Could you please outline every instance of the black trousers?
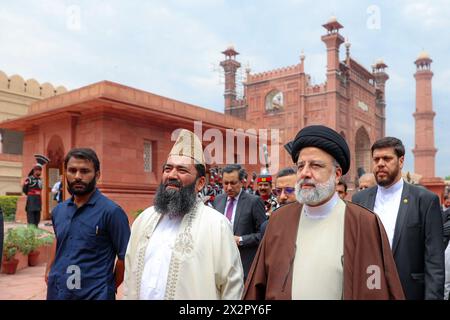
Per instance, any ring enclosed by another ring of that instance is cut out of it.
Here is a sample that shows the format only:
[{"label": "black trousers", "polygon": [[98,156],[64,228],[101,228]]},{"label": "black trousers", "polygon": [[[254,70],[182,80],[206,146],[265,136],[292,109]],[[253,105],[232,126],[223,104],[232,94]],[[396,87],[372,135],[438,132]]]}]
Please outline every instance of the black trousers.
[{"label": "black trousers", "polygon": [[27,220],[28,224],[34,224],[37,228],[40,221],[40,211],[27,211]]}]

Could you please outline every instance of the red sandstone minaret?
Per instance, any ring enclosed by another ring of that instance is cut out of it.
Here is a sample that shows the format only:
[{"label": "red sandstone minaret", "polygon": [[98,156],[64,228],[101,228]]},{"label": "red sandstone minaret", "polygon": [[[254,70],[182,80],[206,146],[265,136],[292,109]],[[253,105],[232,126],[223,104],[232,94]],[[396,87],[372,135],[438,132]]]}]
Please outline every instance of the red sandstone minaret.
[{"label": "red sandstone minaret", "polygon": [[373,75],[375,79],[376,87],[376,104],[377,106],[376,115],[378,119],[381,126],[380,131],[382,137],[386,136],[385,135],[385,110],[386,106],[385,95],[385,86],[386,82],[389,78],[389,77],[385,70],[388,66],[384,62],[382,59],[378,59],[373,66]]},{"label": "red sandstone minaret", "polygon": [[415,172],[425,178],[435,177],[435,157],[437,150],[434,146],[434,129],[433,120],[435,116],[432,104],[432,79],[433,73],[431,70],[431,63],[432,61],[426,52],[422,52],[415,62],[417,69],[414,75],[416,82],[416,110],[413,115],[415,119],[415,148],[412,150],[415,158],[414,165]]},{"label": "red sandstone minaret", "polygon": [[224,94],[225,102],[225,114],[235,115],[232,108],[236,107],[236,74],[237,70],[241,65],[237,60],[236,62],[236,57],[239,53],[235,50],[233,46],[229,46],[226,50],[222,52],[225,56],[225,60],[219,63],[224,68],[225,76],[225,90]]},{"label": "red sandstone minaret", "polygon": [[330,108],[334,108],[334,110],[330,110],[329,125],[331,127],[337,127],[337,111],[338,113],[337,104],[338,76],[340,67],[339,50],[340,45],[346,41],[343,36],[339,34],[339,29],[344,27],[337,21],[336,17],[332,16],[327,23],[322,26],[327,30],[327,34],[322,36],[321,39],[325,44],[327,49],[327,76],[326,85],[328,105]]},{"label": "red sandstone minaret", "polygon": [[416,72],[414,76],[416,80],[416,111],[413,115],[416,123],[415,128],[415,148],[412,150],[415,158],[414,165],[415,173],[422,175],[420,183],[438,195],[442,201],[444,193],[445,185],[442,178],[435,177],[435,157],[437,150],[434,145],[434,127],[433,120],[435,115],[432,104],[432,79],[433,73],[431,70],[431,63],[432,61],[427,52],[422,52],[415,62],[416,66]]},{"label": "red sandstone minaret", "polygon": [[327,23],[322,26],[327,30],[327,34],[321,37],[322,41],[325,42],[327,49],[327,82],[330,75],[335,75],[337,70],[339,70],[340,61],[339,60],[339,48],[341,44],[345,42],[345,40],[343,36],[339,34],[339,29],[344,28],[336,19],[336,17],[332,16]]}]

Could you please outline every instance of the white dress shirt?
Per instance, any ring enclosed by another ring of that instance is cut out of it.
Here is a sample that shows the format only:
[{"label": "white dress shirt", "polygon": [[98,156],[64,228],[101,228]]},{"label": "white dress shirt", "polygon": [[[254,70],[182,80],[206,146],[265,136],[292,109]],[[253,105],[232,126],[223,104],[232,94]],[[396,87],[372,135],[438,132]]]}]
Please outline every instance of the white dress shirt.
[{"label": "white dress shirt", "polygon": [[375,202],[374,208],[374,212],[379,216],[387,234],[390,243],[391,249],[392,247],[394,234],[397,216],[401,202],[401,197],[404,183],[402,178],[400,180],[388,188],[378,186]]}]

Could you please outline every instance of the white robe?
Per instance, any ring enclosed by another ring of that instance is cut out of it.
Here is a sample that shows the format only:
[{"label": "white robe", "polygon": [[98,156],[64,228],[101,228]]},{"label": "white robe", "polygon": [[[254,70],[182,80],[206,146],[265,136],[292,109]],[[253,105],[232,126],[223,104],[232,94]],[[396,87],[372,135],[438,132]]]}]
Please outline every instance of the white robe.
[{"label": "white robe", "polygon": [[[206,300],[219,299],[240,299],[243,291],[243,270],[239,252],[232,233],[231,226],[226,217],[214,209],[204,205],[202,202],[198,202],[196,209],[184,216],[181,222],[171,257],[166,285],[165,299],[171,300],[190,299]],[[162,215],[155,211],[154,207],[150,207],[140,214],[133,224],[125,258],[124,299],[138,300],[140,296],[142,275],[145,265],[145,256],[148,243]]]},{"label": "white robe", "polygon": [[338,300],[343,298],[343,278],[344,230],[346,204],[335,194],[327,203],[317,207],[313,207],[303,206],[303,212],[300,219],[297,235],[296,246],[296,254],[293,267],[292,294],[292,300]]}]

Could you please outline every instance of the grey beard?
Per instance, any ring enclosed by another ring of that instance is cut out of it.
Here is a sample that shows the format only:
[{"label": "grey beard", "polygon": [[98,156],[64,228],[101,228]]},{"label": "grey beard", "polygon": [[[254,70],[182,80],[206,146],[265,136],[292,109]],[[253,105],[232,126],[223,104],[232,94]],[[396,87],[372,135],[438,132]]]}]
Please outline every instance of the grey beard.
[{"label": "grey beard", "polygon": [[157,192],[155,196],[154,204],[156,211],[164,215],[168,214],[170,218],[175,217],[181,217],[187,214],[193,210],[197,203],[197,194],[195,190],[195,182],[186,186],[181,186],[179,190],[172,189],[166,190],[167,184],[161,183],[158,188]]},{"label": "grey beard", "polygon": [[301,189],[300,184],[306,182],[310,182],[314,183],[311,179],[307,179],[302,181],[298,181],[295,186],[295,193],[297,201],[302,204],[311,205],[316,205],[322,202],[331,196],[335,191],[335,176],[336,175],[332,174],[329,179],[329,180],[323,183],[315,183],[315,187],[316,188],[310,189]]}]

